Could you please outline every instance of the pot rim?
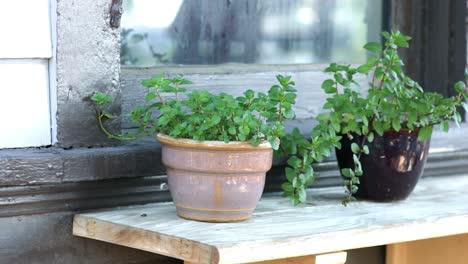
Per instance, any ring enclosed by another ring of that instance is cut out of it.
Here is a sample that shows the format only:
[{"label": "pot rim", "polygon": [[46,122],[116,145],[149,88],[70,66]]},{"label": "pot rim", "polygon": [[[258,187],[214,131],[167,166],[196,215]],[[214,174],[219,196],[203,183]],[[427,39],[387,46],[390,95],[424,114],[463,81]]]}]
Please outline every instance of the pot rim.
[{"label": "pot rim", "polygon": [[183,138],[174,138],[164,134],[158,133],[156,136],[156,138],[161,144],[174,147],[187,148],[194,149],[217,150],[248,150],[252,151],[257,150],[272,150],[272,147],[270,143],[266,141],[262,142],[260,145],[255,147],[246,141],[233,141],[226,143],[223,141],[199,141],[191,139]]}]

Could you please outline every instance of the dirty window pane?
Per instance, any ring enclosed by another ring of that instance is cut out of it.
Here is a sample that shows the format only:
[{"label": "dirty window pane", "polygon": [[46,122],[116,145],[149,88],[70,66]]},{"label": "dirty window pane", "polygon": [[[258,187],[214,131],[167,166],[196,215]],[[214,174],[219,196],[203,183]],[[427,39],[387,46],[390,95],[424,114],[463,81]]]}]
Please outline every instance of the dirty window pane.
[{"label": "dirty window pane", "polygon": [[378,41],[382,25],[382,0],[208,0],[124,0],[124,13],[122,20],[121,64],[125,65],[142,66],[238,63],[273,64],[323,63],[333,61],[344,61],[354,63],[362,62],[366,55],[361,48],[364,43],[370,41]]}]

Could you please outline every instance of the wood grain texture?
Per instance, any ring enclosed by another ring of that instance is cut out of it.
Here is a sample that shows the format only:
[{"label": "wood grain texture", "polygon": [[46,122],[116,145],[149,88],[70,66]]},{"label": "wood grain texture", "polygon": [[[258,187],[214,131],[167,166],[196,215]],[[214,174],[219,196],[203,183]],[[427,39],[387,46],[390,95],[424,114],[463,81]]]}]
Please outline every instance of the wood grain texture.
[{"label": "wood grain texture", "polygon": [[468,189],[468,174],[459,176],[423,179],[408,200],[390,203],[354,202],[347,207],[343,207],[340,202],[344,198],[343,189],[339,187],[316,189],[311,190],[309,203],[293,208],[287,199],[274,195],[264,197],[256,210],[252,219],[238,223],[214,224],[183,220],[177,217],[172,203],[158,204],[120,208],[91,213],[75,215],[74,235],[96,239],[175,257],[198,263],[243,263],[320,254],[358,248],[397,243],[429,238],[468,233],[468,193],[464,190]]},{"label": "wood grain texture", "polygon": [[392,244],[387,246],[386,255],[386,264],[412,264],[416,263],[433,264],[447,263],[454,264],[466,264],[468,261],[468,234],[462,234],[460,235],[448,236],[439,238],[427,239],[416,241]]}]

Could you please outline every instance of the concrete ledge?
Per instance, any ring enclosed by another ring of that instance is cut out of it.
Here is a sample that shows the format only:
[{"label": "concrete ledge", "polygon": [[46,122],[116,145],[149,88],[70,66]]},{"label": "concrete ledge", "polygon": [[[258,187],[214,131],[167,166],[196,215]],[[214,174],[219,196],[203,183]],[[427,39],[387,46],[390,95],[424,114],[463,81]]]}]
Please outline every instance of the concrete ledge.
[{"label": "concrete ledge", "polygon": [[65,150],[60,148],[18,149],[8,150],[0,150],[0,186],[28,185],[86,181],[139,176],[160,175],[164,174],[164,168],[160,162],[161,156],[159,144],[152,142],[137,143],[115,147],[91,148],[85,148]]},{"label": "concrete ledge", "polygon": [[[111,174],[115,170],[122,167],[125,161],[120,157],[113,161],[110,155],[106,158],[98,157],[94,160],[89,156],[81,157],[74,157],[81,162],[70,162],[70,170],[77,176],[80,169],[88,160],[90,164],[102,164],[96,160],[107,159],[107,164],[118,164],[111,170],[103,170],[107,174],[102,174],[100,180],[74,182],[60,182],[37,185],[30,184],[25,186],[0,187],[0,217],[48,213],[53,212],[78,210],[157,202],[170,201],[166,176],[152,176],[140,177],[127,173],[128,178],[110,179],[104,179],[104,177],[116,176]],[[468,172],[468,149],[464,151],[433,153],[428,157],[428,163],[425,170],[424,177],[447,176]],[[343,184],[335,161],[328,161],[314,165],[318,177],[312,188],[339,185]],[[281,185],[284,181],[284,166],[274,166],[268,174],[265,188],[265,192],[276,192],[281,190]],[[137,161],[139,156],[143,155],[152,156],[145,152],[140,152],[133,155],[126,154],[127,159],[133,160],[136,168],[148,168],[152,160],[141,160]],[[85,171],[90,171],[90,168],[81,168]],[[150,169],[142,172],[151,173]],[[47,172],[43,168],[41,172]]]},{"label": "concrete ledge", "polygon": [[[151,137],[116,147],[86,148],[70,149],[66,150],[53,147],[49,148],[0,150],[0,186],[10,186],[48,184],[89,181],[120,178],[131,178],[144,176],[165,175],[165,169],[161,162],[161,156],[160,145]],[[454,128],[449,134],[438,132],[434,133],[428,162],[425,174],[429,175],[450,174],[462,172],[468,167],[468,141],[462,140],[468,130],[468,125],[464,124],[461,128]],[[330,159],[314,166],[321,176],[320,180],[328,184],[341,183],[332,179],[338,175],[337,165],[333,156]],[[289,129],[294,126],[300,127],[302,131],[308,131],[313,122],[309,120],[296,120],[288,126]],[[283,175],[283,168],[274,168],[269,175]],[[275,160],[275,165],[284,165],[286,159]]]}]

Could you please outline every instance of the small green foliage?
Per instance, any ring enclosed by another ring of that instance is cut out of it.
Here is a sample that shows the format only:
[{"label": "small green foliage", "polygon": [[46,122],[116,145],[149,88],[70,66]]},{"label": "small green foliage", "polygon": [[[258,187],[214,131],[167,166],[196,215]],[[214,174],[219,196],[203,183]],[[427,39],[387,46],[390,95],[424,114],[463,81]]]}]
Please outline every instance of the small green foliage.
[{"label": "small green foliage", "polygon": [[353,142],[351,145],[351,149],[354,154],[358,154],[360,151],[361,150],[358,144]]},{"label": "small green foliage", "polygon": [[91,98],[91,99],[94,103],[98,105],[102,105],[107,104],[112,102],[113,100],[112,96],[105,94],[101,92],[96,92]]},{"label": "small green foliage", "polygon": [[[163,74],[158,74],[149,79],[143,80],[141,84],[147,90],[144,100],[144,104],[136,107],[129,114],[132,122],[139,125],[137,133],[129,135],[115,135],[106,130],[102,123],[104,118],[116,118],[103,109],[104,105],[112,102],[112,98],[105,94],[97,92],[92,97],[98,111],[98,119],[101,129],[111,138],[123,140],[131,140],[158,133],[163,133],[175,138],[187,138],[197,140],[212,140],[228,142],[233,141],[249,141],[252,145],[257,146],[262,142],[267,141],[272,145],[273,149],[278,149],[280,142],[279,138],[284,134],[284,120],[295,118],[293,108],[296,98],[296,90],[290,76],[276,75],[279,85],[273,85],[267,93],[257,93],[252,90],[246,90],[242,96],[236,98],[226,93],[214,94],[207,91],[197,91],[187,92],[186,88],[181,86],[192,84],[192,82],[182,77],[168,78]],[[173,99],[165,99],[168,94],[174,94]]]},{"label": "small green foliage", "polygon": [[[421,128],[418,134],[418,140],[420,141],[424,141],[428,139],[429,139],[432,134],[433,127],[434,126],[430,125]],[[448,125],[447,128],[444,130],[448,131]]]},{"label": "small green foliage", "polygon": [[364,145],[362,151],[364,154],[368,155],[370,153],[369,149],[367,145]]},{"label": "small green foliage", "polygon": [[336,93],[337,90],[335,86],[335,81],[328,79],[329,80],[325,80],[322,84],[322,89],[326,92],[324,93],[331,94]]},{"label": "small green foliage", "polygon": [[[423,140],[430,138],[434,125],[439,124],[442,131],[448,131],[449,125],[447,121],[452,120],[458,124],[461,120],[461,116],[456,110],[460,105],[468,110],[468,105],[463,101],[468,95],[464,82],[456,82],[454,89],[458,95],[446,98],[436,93],[424,92],[420,85],[405,74],[402,67],[404,64],[398,54],[398,48],[408,48],[410,37],[398,32],[381,32],[384,39],[384,45],[372,42],[366,44],[363,48],[371,52],[366,63],[356,67],[346,64],[331,63],[325,70],[331,77],[324,80],[321,87],[325,93],[330,95],[323,107],[327,111],[317,116],[318,125],[310,132],[310,140],[306,140],[296,129],[292,134],[284,136],[282,142],[288,142],[283,150],[285,155],[293,155],[288,163],[287,178],[289,184],[285,185],[283,196],[290,196],[293,204],[306,201],[301,192],[310,182],[302,181],[300,175],[304,174],[305,168],[329,155],[332,147],[341,148],[340,139],[345,136],[352,141],[351,149],[353,154],[354,166],[350,168],[344,168],[340,171],[343,176],[347,197],[343,200],[344,205],[353,200],[353,194],[358,190],[359,178],[363,173],[360,160],[362,155],[366,155],[370,153],[369,143],[373,142],[376,136],[381,136],[388,130],[419,130],[418,139]],[[363,91],[354,79],[356,74],[369,74],[370,83],[368,91]],[[356,141],[355,137],[360,137],[360,142]],[[468,80],[468,70],[466,76]]]},{"label": "small green foliage", "polygon": [[370,42],[364,45],[364,49],[368,50],[375,53],[380,53],[382,50],[382,46],[378,43],[374,42]]}]

